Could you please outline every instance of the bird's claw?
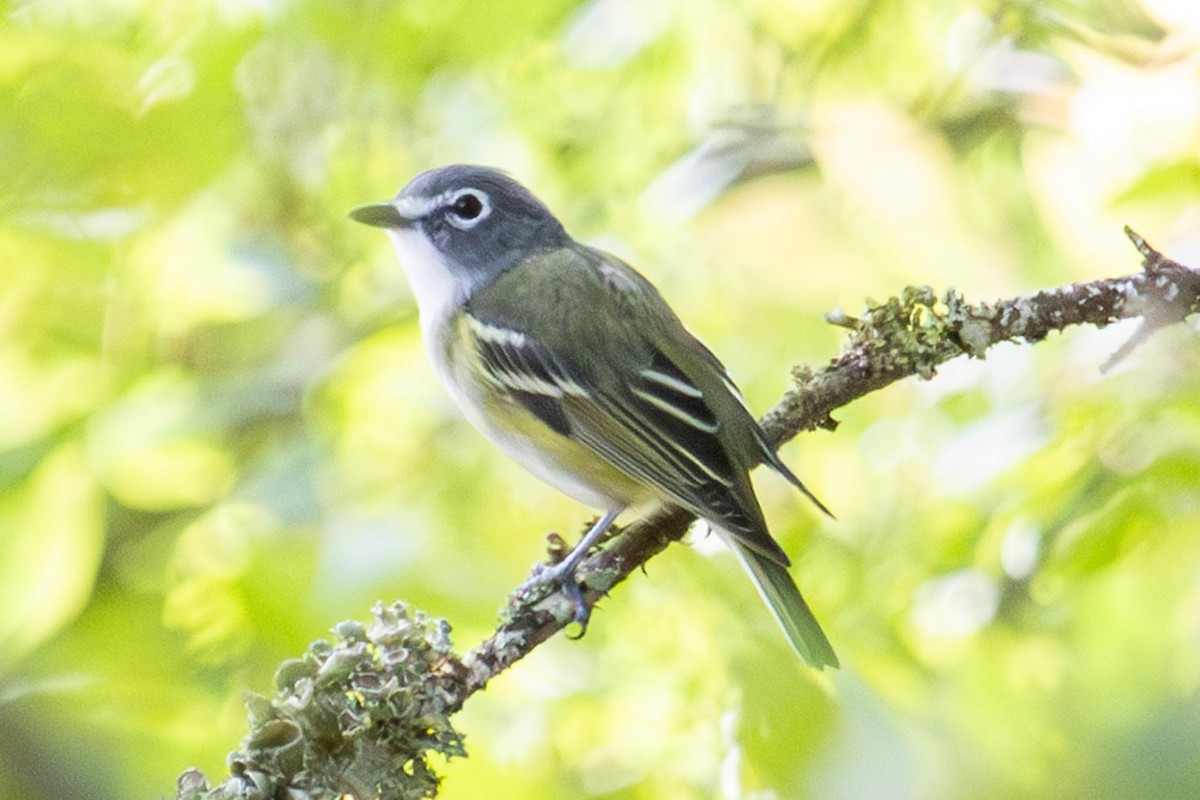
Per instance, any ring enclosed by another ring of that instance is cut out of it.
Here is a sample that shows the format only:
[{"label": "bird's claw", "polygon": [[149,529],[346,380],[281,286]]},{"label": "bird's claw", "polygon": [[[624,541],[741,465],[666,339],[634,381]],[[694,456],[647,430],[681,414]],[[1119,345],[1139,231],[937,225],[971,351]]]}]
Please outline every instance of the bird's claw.
[{"label": "bird's claw", "polygon": [[573,621],[579,625],[579,630],[576,635],[566,634],[571,639],[581,639],[586,633],[590,616],[591,610],[587,603],[582,587],[571,574],[561,585],[563,590],[573,602],[574,606]]}]

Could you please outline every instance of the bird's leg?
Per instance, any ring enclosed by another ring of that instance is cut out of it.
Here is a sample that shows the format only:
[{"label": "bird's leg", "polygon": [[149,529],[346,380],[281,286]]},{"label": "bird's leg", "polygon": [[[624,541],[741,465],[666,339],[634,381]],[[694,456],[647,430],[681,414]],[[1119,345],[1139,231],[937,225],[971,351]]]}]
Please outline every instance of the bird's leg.
[{"label": "bird's leg", "polygon": [[575,610],[574,619],[585,629],[591,612],[587,606],[582,589],[575,579],[575,570],[588,553],[592,546],[606,533],[623,509],[618,508],[609,511],[596,521],[579,542],[563,560],[551,566],[539,565],[532,576],[520,586],[520,591],[551,583],[557,584],[574,600]]},{"label": "bird's leg", "polygon": [[590,549],[607,532],[623,509],[616,509],[608,512],[597,520],[567,556],[555,565],[548,567],[542,579],[547,582],[559,580],[564,577],[572,576],[575,570],[585,557]]}]

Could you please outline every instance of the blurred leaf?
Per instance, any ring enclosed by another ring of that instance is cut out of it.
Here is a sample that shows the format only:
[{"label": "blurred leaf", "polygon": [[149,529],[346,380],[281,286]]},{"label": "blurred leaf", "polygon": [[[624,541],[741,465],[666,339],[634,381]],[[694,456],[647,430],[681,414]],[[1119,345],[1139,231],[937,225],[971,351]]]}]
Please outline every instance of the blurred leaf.
[{"label": "blurred leaf", "polygon": [[89,601],[105,541],[102,498],[78,446],[66,445],[47,456],[24,484],[0,499],[0,529],[5,530],[0,545],[0,673],[73,620]]},{"label": "blurred leaf", "polygon": [[1151,201],[1175,205],[1185,203],[1196,196],[1200,188],[1200,162],[1192,158],[1173,163],[1157,165],[1150,168],[1143,174],[1123,193],[1113,198],[1114,205],[1119,204],[1145,202]]}]

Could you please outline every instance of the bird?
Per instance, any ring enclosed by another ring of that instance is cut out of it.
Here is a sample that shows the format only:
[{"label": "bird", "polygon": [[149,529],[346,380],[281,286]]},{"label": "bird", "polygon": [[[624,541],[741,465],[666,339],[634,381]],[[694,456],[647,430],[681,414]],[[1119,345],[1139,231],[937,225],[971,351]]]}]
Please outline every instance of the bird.
[{"label": "bird", "polygon": [[482,166],[454,163],[417,174],[391,199],[354,209],[349,218],[387,232],[415,297],[424,347],[440,380],[468,420],[505,453],[547,483],[602,514],[565,559],[534,574],[533,583],[557,583],[576,596],[577,620],[586,626],[588,612],[573,572],[623,511],[665,503],[681,507],[710,523],[744,566],[798,656],[818,669],[840,665],[832,646],[789,573],[790,558],[770,534],[748,473],[759,465],[768,465],[828,514],[828,510],[783,463],[719,358],[690,332],[650,281],[617,256],[574,240],[547,206],[508,173]]}]

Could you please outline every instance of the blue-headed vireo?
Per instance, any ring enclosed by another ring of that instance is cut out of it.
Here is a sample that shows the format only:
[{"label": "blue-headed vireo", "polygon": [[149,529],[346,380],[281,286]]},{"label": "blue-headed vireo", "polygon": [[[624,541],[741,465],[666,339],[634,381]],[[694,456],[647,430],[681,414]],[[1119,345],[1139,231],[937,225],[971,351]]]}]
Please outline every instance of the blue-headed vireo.
[{"label": "blue-headed vireo", "polygon": [[822,507],[778,457],[718,358],[686,329],[652,284],[621,259],[573,240],[549,210],[531,192],[501,172],[479,166],[453,165],[418,174],[392,200],[355,209],[352,219],[387,230],[415,294],[426,349],[443,383],[471,422],[511,457],[564,493],[605,512],[564,561],[538,575],[537,581],[557,581],[578,593],[573,570],[624,509],[656,502],[676,503],[712,523],[739,558],[800,656],[816,667],[838,666],[833,649],[787,571],[789,559],[769,532],[747,473],[757,465],[766,463]]}]

